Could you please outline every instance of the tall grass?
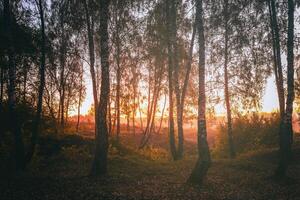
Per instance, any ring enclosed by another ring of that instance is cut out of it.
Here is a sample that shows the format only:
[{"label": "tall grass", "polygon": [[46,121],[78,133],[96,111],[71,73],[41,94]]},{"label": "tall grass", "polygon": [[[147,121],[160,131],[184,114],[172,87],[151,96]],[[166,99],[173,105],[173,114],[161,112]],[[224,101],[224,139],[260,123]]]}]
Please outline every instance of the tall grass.
[{"label": "tall grass", "polygon": [[[250,113],[252,114],[244,115],[238,114],[233,120],[233,134],[234,146],[237,154],[239,154],[257,150],[269,147],[275,147],[278,143],[278,134],[279,128],[280,118],[278,113],[264,114],[254,113]],[[229,153],[227,127],[226,123],[221,123],[219,126],[217,131],[215,147],[213,151],[214,155],[218,157],[228,157]]]}]

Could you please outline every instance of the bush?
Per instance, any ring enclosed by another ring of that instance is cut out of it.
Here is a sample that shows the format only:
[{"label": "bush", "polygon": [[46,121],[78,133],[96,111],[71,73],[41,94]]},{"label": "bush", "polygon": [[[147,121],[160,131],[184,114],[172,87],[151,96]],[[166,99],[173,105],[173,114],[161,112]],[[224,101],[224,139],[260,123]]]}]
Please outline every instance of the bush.
[{"label": "bush", "polygon": [[142,149],[141,149],[138,151],[139,155],[140,155],[150,160],[164,160],[169,158],[169,154],[166,150],[162,148],[156,147],[150,145],[149,147],[147,144],[147,146]]},{"label": "bush", "polygon": [[90,159],[92,158],[92,155],[90,149],[89,150],[88,146],[81,146],[71,145],[73,146],[62,147],[62,155],[67,159],[73,160],[74,161]]},{"label": "bush", "polygon": [[[264,148],[268,147],[272,147],[278,144],[278,134],[280,119],[279,113],[266,114],[250,113],[252,114],[244,115],[238,114],[236,118],[234,118],[233,123],[233,140],[235,149],[237,154],[239,154]],[[227,124],[223,124],[225,123],[219,125],[217,132],[216,139],[216,143],[214,151],[215,155],[223,157],[227,157],[229,154],[228,140],[227,129]]]}]

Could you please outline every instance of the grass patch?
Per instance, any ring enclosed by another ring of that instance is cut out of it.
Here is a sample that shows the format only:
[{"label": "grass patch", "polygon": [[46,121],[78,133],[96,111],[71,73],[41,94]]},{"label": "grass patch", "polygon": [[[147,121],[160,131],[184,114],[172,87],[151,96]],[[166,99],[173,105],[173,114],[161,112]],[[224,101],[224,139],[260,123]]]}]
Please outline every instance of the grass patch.
[{"label": "grass patch", "polygon": [[[109,171],[107,176],[100,178],[89,177],[89,171],[92,163],[93,155],[93,143],[83,141],[78,143],[74,141],[72,145],[70,143],[64,142],[59,153],[49,156],[45,156],[37,155],[29,170],[23,176],[1,178],[0,183],[0,194],[3,199],[295,199],[300,198],[299,184],[300,178],[300,167],[299,162],[291,165],[288,174],[296,180],[291,184],[280,184],[268,178],[272,173],[276,166],[276,162],[270,162],[276,154],[276,149],[267,149],[243,154],[234,160],[226,159],[214,159],[212,166],[209,170],[208,175],[202,187],[197,187],[186,184],[186,181],[194,166],[197,158],[195,154],[186,154],[183,160],[177,161],[171,160],[166,149],[152,146],[148,147],[141,151],[134,147],[125,145],[117,151],[111,146],[109,152]],[[298,148],[298,143],[294,145]]]}]

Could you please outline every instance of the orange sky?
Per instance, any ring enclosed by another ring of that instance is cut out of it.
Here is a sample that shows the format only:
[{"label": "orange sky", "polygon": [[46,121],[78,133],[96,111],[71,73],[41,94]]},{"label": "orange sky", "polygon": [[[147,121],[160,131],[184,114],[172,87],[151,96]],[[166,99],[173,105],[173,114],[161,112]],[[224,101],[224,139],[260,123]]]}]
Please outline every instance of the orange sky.
[{"label": "orange sky", "polygon": [[[274,80],[274,77],[270,77],[267,82],[267,84],[263,98],[262,103],[263,108],[262,109],[263,112],[271,112],[277,109],[278,107],[278,101],[276,92],[276,88]],[[81,107],[81,114],[85,116],[93,103],[93,98],[91,81],[89,75],[90,74],[85,74],[85,80],[87,89],[86,93],[86,97]],[[221,115],[225,112],[224,107],[221,103],[221,105],[218,105],[215,107],[217,114]],[[76,115],[78,111],[73,110],[69,112],[72,115]],[[163,102],[159,103],[160,110],[162,110],[163,104]],[[142,107],[146,108],[146,104],[142,106]],[[163,97],[162,100],[163,101]]]}]

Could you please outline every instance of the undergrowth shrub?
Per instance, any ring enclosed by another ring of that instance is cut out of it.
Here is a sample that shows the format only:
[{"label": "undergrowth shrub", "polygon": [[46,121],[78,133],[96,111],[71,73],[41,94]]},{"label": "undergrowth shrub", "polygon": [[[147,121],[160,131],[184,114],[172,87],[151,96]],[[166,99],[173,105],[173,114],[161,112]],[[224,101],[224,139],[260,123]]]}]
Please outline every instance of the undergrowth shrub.
[{"label": "undergrowth shrub", "polygon": [[66,147],[62,147],[62,153],[65,158],[72,160],[82,160],[91,159],[92,157],[92,155],[88,146],[82,146],[73,145]]},{"label": "undergrowth shrub", "polygon": [[151,160],[163,160],[168,158],[169,156],[169,154],[167,150],[162,148],[151,146],[153,145],[151,145],[144,147],[145,148],[139,150],[138,153],[146,158],[150,159]]},{"label": "undergrowth shrub", "polygon": [[138,155],[147,159],[152,160],[163,160],[168,158],[169,154],[167,150],[163,148],[151,145],[147,145],[143,148],[141,149],[128,145],[123,145],[120,143],[119,143],[114,139],[110,139],[109,151],[109,155],[113,156],[118,155],[122,155],[122,156],[132,154]]},{"label": "undergrowth shrub", "polygon": [[[261,114],[257,113],[250,113],[252,114],[244,115],[238,114],[233,120],[233,140],[236,153],[239,154],[264,148],[268,147],[272,147],[278,144],[278,134],[280,121],[280,117],[278,113],[274,113],[266,115]],[[216,136],[216,143],[215,147],[213,151],[214,155],[218,157],[228,157],[229,153],[228,139],[227,130],[227,123],[221,123],[218,128]]]}]

